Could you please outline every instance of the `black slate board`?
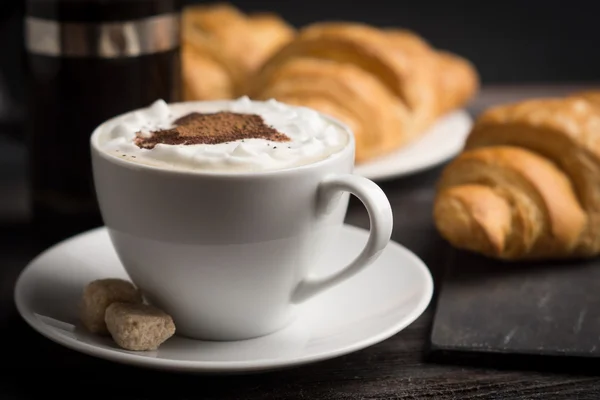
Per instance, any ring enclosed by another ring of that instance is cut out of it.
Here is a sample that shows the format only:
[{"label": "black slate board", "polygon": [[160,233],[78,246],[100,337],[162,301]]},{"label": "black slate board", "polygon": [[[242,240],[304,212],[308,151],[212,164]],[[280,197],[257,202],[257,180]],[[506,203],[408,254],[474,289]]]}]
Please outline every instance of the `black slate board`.
[{"label": "black slate board", "polygon": [[515,264],[492,261],[483,257],[452,249],[446,246],[446,272],[441,283],[430,340],[431,350],[451,358],[458,353],[485,355],[530,355],[600,357],[600,260],[550,263],[519,263]]}]

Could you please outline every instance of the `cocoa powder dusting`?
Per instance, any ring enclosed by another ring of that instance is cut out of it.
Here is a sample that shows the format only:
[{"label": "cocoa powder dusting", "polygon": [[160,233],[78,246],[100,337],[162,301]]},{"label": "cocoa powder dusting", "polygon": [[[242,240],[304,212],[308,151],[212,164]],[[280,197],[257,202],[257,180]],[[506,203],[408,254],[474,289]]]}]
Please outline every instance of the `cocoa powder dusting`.
[{"label": "cocoa powder dusting", "polygon": [[134,142],[139,148],[152,149],[158,144],[181,145],[208,144],[216,144],[244,139],[264,139],[276,142],[285,142],[290,141],[289,137],[266,124],[261,116],[253,114],[241,114],[230,112],[204,113],[193,112],[174,121],[175,128],[152,132],[149,137],[143,137],[139,131]]}]

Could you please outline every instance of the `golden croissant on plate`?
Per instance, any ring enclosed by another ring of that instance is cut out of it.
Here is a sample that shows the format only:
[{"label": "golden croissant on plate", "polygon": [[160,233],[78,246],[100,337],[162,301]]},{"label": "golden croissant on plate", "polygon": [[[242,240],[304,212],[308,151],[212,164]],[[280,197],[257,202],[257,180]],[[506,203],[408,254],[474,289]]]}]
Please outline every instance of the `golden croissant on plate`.
[{"label": "golden croissant on plate", "polygon": [[434,219],[438,230],[452,245],[498,259],[511,260],[578,258],[592,257],[600,254],[600,92],[585,92],[562,98],[536,99],[491,108],[478,118],[461,154],[445,168],[438,184],[434,208]]},{"label": "golden croissant on plate", "polygon": [[356,159],[357,163],[388,153],[407,143],[433,123],[438,118],[451,110],[461,107],[473,97],[478,87],[478,76],[471,64],[458,56],[437,51],[417,35],[408,31],[377,28],[358,23],[346,22],[320,22],[302,28],[293,40],[278,50],[247,83],[245,91],[253,98],[260,99],[274,98],[282,102],[310,107],[339,119],[353,130],[356,140]]},{"label": "golden croissant on plate", "polygon": [[182,68],[184,95],[184,100],[205,100],[230,99],[239,95],[240,89],[247,78],[275,51],[293,38],[296,30],[278,16],[270,13],[258,13],[247,15],[231,5],[224,3],[213,3],[215,4],[189,6],[184,9],[182,20]]}]

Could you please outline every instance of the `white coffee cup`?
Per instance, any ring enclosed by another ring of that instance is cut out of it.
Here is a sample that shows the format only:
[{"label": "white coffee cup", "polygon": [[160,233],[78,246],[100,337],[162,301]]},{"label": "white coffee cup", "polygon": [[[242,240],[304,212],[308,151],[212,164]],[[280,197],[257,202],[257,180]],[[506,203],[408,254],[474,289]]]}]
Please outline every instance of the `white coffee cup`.
[{"label": "white coffee cup", "polygon": [[[179,335],[206,340],[236,340],[252,338],[275,332],[293,321],[302,302],[348,279],[377,259],[389,241],[393,225],[392,210],[384,192],[372,181],[353,174],[355,142],[348,128],[326,116],[321,116],[348,133],[349,141],[341,151],[323,160],[297,167],[261,172],[216,172],[171,169],[127,161],[107,153],[99,144],[102,125],[92,134],[91,143],[94,182],[101,212],[116,252],[132,280],[143,292],[148,301],[172,315]],[[369,214],[371,229],[366,246],[353,262],[329,276],[314,276],[310,274],[320,254],[342,226],[351,192],[363,202]],[[197,102],[199,111],[210,102]]]}]

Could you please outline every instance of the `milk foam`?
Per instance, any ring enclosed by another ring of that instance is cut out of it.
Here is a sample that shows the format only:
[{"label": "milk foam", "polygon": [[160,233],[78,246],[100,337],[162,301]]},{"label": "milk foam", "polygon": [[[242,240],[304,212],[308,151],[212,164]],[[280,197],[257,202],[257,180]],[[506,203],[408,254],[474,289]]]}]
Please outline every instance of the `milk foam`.
[{"label": "milk foam", "polygon": [[[213,171],[259,171],[283,169],[310,164],[327,158],[340,151],[347,145],[349,138],[347,132],[339,126],[322,117],[319,113],[307,108],[287,105],[273,100],[263,101],[252,101],[246,97],[231,101],[219,101],[200,103],[181,103],[170,105],[161,100],[156,101],[150,107],[121,116],[106,123],[99,137],[99,145],[105,152],[128,161],[175,169]],[[172,128],[172,121],[191,112],[212,113],[220,111],[228,111],[238,113],[260,115],[266,123],[290,138],[289,142],[275,142],[264,139],[246,139],[216,144],[172,145],[158,144],[152,149],[143,149],[134,144],[137,131],[146,136],[151,135],[153,131]]]}]

